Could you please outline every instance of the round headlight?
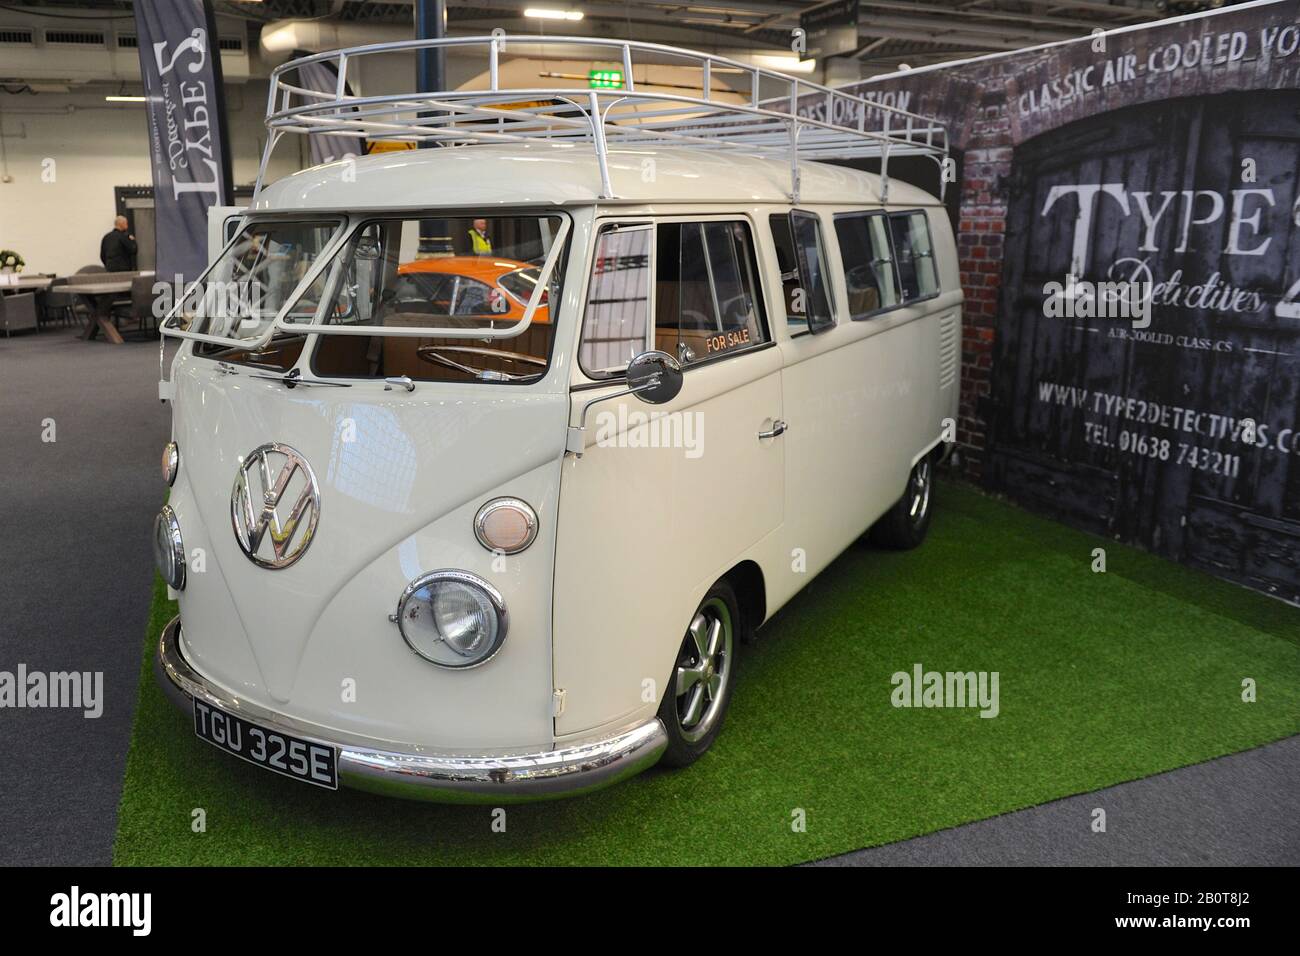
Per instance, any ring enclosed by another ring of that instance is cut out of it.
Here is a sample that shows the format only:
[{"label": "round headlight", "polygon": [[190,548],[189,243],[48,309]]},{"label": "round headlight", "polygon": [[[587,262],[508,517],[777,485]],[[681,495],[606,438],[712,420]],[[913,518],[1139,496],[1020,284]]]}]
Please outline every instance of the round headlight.
[{"label": "round headlight", "polygon": [[437,665],[450,668],[467,668],[486,662],[498,651],[505,637],[508,621],[505,605],[501,595],[485,581],[468,572],[452,570],[439,570],[421,576],[410,583],[400,598],[396,618],[401,634],[408,645],[416,654]]},{"label": "round headlight", "polygon": [[169,486],[173,485],[177,475],[179,466],[179,449],[175,440],[167,443],[163,450],[161,460],[161,468],[163,479]]},{"label": "round headlight", "polygon": [[154,521],[153,547],[155,562],[160,574],[169,586],[178,591],[185,587],[186,569],[185,553],[178,521],[172,508],[165,505]]},{"label": "round headlight", "polygon": [[509,555],[521,552],[532,544],[538,532],[538,519],[536,513],[528,503],[518,498],[503,497],[491,500],[482,506],[477,513],[474,522],[474,528],[477,539],[488,550]]}]

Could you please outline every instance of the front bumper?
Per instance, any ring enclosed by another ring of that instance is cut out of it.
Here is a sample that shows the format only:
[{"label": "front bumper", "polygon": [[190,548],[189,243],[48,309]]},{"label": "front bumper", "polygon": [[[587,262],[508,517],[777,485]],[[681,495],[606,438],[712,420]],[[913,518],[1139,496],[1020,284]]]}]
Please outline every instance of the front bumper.
[{"label": "front bumper", "polygon": [[194,697],[266,728],[338,749],[338,778],[344,786],[405,798],[454,803],[512,802],[572,795],[601,788],[647,769],[657,761],[668,743],[665,731],[658,718],[615,735],[567,744],[554,749],[477,754],[435,753],[416,747],[398,750],[383,750],[338,739],[337,732],[292,718],[242,700],[204,678],[186,662],[180,647],[181,622],[177,616],[164,628],[155,657],[155,676],[164,691],[180,709],[190,713]]}]

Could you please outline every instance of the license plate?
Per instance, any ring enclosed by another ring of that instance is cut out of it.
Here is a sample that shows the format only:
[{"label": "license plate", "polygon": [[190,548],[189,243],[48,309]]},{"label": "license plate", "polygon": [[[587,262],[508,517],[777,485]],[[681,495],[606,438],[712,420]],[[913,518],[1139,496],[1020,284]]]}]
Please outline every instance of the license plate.
[{"label": "license plate", "polygon": [[195,698],[193,704],[195,734],[207,742],[229,753],[274,772],[324,788],[337,789],[337,752],[335,748],[301,739],[264,728],[242,718],[225,712]]}]

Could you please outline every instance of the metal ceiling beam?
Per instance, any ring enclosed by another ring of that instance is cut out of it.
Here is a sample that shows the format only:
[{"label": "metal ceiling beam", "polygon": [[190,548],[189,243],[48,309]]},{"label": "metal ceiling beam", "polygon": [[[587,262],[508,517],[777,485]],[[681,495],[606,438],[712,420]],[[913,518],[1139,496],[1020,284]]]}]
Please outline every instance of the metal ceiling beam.
[{"label": "metal ceiling beam", "polygon": [[859,22],[859,32],[877,36],[887,35],[893,27],[900,30],[917,31],[959,32],[968,35],[1023,40],[1022,45],[1026,45],[1072,39],[1088,34],[1087,28],[1079,32],[1056,29],[1011,28],[995,25],[929,17],[898,15],[882,15],[865,18]]},{"label": "metal ceiling beam", "polygon": [[956,28],[929,31],[894,28],[876,30],[869,26],[864,27],[860,26],[860,37],[874,37],[940,44],[958,44],[985,51],[1012,51],[1022,49],[1039,41],[1028,41],[1019,39],[967,34]]},{"label": "metal ceiling beam", "polygon": [[1098,25],[1094,20],[1035,15],[995,8],[970,7],[956,8],[929,3],[914,3],[909,0],[860,0],[860,7],[938,15],[957,18],[958,22],[965,23],[972,19],[1005,21],[1046,25],[1077,29],[1087,32]]},{"label": "metal ceiling beam", "polygon": [[1134,20],[1159,20],[1163,17],[1156,13],[1153,5],[1149,10],[1117,4],[1100,3],[1089,0],[1020,0],[1031,6],[1061,10],[1083,11]]}]

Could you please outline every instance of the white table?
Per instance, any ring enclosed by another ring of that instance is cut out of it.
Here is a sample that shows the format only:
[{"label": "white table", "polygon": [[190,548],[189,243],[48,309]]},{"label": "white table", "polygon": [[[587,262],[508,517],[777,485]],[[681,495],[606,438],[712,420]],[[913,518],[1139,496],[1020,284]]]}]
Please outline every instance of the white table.
[{"label": "white table", "polygon": [[106,297],[129,292],[133,282],[132,278],[98,281],[73,282],[73,276],[66,285],[61,288],[73,294],[86,296],[90,301],[92,312],[92,317],[83,336],[86,340],[94,339],[98,331],[102,330],[107,340],[113,344],[123,344],[124,340],[114,324],[110,321],[108,308],[101,307]]},{"label": "white table", "polygon": [[10,292],[47,291],[53,280],[48,276],[15,276],[11,274],[6,282],[5,277],[0,277],[0,293]]}]

